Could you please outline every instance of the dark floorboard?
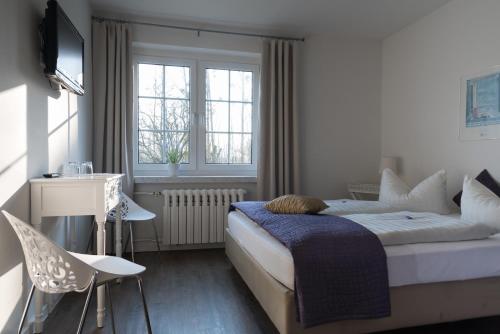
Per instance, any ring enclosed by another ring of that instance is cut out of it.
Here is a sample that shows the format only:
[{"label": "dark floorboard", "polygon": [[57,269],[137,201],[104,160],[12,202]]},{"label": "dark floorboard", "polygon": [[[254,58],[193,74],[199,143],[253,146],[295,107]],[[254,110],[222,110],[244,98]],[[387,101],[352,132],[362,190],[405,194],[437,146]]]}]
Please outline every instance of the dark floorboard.
[{"label": "dark floorboard", "polygon": [[[152,325],[154,333],[177,334],[230,334],[274,334],[278,332],[224,254],[224,250],[177,251],[157,253],[140,253],[136,255],[137,262],[148,267],[143,277]],[[117,325],[117,333],[146,333],[141,301],[135,280],[127,280],[120,284],[114,284],[111,289],[115,318]],[[500,333],[500,317],[488,318],[386,332],[385,334],[424,334],[462,333],[481,334]],[[84,300],[84,294],[71,293],[66,295],[46,322],[45,333],[57,334],[75,333]],[[95,299],[93,299],[88,315],[84,333],[111,333],[111,323],[108,315],[105,327],[99,330],[95,326]]]}]

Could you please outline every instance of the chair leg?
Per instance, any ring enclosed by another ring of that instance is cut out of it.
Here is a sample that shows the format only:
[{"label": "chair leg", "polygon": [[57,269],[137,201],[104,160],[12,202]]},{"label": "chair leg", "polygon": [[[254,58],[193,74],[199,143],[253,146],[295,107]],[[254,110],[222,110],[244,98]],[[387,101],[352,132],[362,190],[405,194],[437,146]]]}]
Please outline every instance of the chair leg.
[{"label": "chair leg", "polygon": [[111,253],[114,255],[112,256],[116,256],[116,248],[115,244],[116,240],[115,233],[116,229],[115,228],[116,223],[112,223],[114,224],[110,224],[110,231],[111,239],[110,237],[111,245]]},{"label": "chair leg", "polygon": [[35,288],[35,285],[33,284],[30,290],[26,304],[23,312],[21,320],[19,326],[18,330],[18,334],[20,334],[22,330],[25,319],[31,302]]},{"label": "chair leg", "polygon": [[92,296],[94,290],[96,285],[96,274],[94,274],[89,289],[88,287],[88,292],[84,306],[84,307],[80,320],[77,332],[77,334],[81,334],[83,329],[88,309]]},{"label": "chair leg", "polygon": [[105,286],[109,303],[111,317],[112,325],[112,330],[113,334],[117,333],[116,332],[115,321],[114,317],[112,301],[110,289],[108,281],[107,283],[106,281]]},{"label": "chair leg", "polygon": [[93,248],[93,243],[94,239],[93,237],[96,223],[95,219],[93,219],[89,235],[89,237],[87,245],[86,253],[90,253],[89,252],[91,248],[91,244]]},{"label": "chair leg", "polygon": [[147,307],[146,299],[145,298],[142,280],[143,279],[139,276],[137,276],[137,280],[142,299],[143,306],[146,323],[148,331],[148,334],[152,334],[152,332],[149,315]]},{"label": "chair leg", "polygon": [[[128,247],[128,245],[130,241],[130,233],[127,234],[127,238],[124,244],[123,242],[123,246],[124,245],[122,250],[122,254],[124,254]],[[123,227],[126,222],[127,221],[123,221]]]},{"label": "chair leg", "polygon": [[133,227],[131,222],[129,222],[129,229],[130,243],[131,247],[132,261],[135,262],[134,242],[133,231]]},{"label": "chair leg", "polygon": [[156,226],[154,219],[152,219],[151,222],[155,234],[155,238],[158,252],[160,252],[161,251],[160,246],[158,235],[158,234]]}]

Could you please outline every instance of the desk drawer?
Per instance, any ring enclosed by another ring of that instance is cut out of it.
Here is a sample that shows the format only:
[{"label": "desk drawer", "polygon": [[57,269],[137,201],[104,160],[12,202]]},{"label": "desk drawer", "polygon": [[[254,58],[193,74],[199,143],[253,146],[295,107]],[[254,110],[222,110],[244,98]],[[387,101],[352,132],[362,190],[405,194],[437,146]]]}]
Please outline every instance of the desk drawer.
[{"label": "desk drawer", "polygon": [[95,186],[85,187],[77,185],[47,185],[42,187],[41,188],[41,212],[42,216],[88,215],[92,215],[96,210],[96,195]]}]

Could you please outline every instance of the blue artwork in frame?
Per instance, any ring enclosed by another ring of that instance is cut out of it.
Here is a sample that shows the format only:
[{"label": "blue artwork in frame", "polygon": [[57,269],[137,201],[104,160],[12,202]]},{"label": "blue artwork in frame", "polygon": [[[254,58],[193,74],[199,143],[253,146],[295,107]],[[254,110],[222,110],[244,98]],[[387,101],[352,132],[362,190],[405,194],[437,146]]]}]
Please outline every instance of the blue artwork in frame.
[{"label": "blue artwork in frame", "polygon": [[461,106],[460,129],[459,138],[463,140],[500,139],[500,67],[496,66],[480,73],[462,78],[461,91]]},{"label": "blue artwork in frame", "polygon": [[466,118],[466,127],[488,126],[489,125],[500,124],[500,73],[496,73],[484,77],[466,80],[467,89]]}]

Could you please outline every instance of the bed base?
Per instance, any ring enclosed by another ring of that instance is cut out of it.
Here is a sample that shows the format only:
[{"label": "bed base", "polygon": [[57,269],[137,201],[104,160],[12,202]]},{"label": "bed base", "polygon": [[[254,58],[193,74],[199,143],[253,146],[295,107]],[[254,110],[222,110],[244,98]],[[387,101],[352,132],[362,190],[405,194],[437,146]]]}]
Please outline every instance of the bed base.
[{"label": "bed base", "polygon": [[367,333],[394,329],[462,320],[496,315],[500,315],[500,277],[439,283],[422,284],[390,288],[392,316],[378,319],[340,321],[304,329],[296,322],[295,311],[294,292],[283,285],[266,272],[232,235],[230,231],[226,229],[226,254],[278,330],[282,334],[340,334]]}]

